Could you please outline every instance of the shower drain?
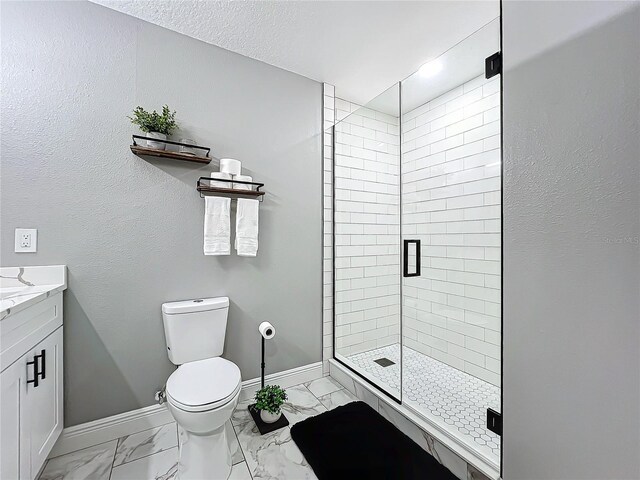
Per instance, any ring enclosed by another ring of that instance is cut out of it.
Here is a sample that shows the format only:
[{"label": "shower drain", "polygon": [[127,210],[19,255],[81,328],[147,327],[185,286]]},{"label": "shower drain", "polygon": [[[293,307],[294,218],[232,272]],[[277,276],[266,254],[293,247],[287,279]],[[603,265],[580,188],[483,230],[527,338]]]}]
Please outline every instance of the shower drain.
[{"label": "shower drain", "polygon": [[373,361],[383,367],[387,367],[395,364],[395,362],[394,362],[389,359],[385,357],[382,357]]}]

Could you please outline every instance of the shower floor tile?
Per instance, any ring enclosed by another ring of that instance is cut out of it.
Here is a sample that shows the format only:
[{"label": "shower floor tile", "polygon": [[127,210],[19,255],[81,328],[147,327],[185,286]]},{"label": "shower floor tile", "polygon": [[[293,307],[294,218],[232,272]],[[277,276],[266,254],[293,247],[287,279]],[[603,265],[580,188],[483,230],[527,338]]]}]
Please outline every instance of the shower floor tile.
[{"label": "shower floor tile", "polygon": [[[402,386],[402,401],[455,435],[469,445],[498,463],[500,452],[500,437],[485,428],[486,422],[486,410],[490,407],[500,412],[500,388],[407,347],[403,347],[402,385],[400,383],[400,344],[396,344],[352,355],[347,358],[359,369],[365,371],[373,376],[372,380],[391,391],[399,391]],[[385,357],[396,363],[387,367],[382,367],[374,360]]]}]

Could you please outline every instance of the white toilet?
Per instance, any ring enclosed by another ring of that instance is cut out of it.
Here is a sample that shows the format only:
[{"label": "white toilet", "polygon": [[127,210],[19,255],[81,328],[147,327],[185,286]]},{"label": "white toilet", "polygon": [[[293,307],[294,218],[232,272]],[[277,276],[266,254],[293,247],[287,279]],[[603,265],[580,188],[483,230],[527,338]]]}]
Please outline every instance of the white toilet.
[{"label": "white toilet", "polygon": [[228,479],[232,465],[230,448],[224,425],[230,418],[238,402],[241,386],[241,376],[239,368],[233,363],[221,357],[225,340],[229,301],[228,297],[219,297],[167,303],[162,305],[163,318],[168,356],[171,362],[179,366],[166,382],[166,400],[171,413],[184,433],[181,437],[179,452],[178,480]]}]

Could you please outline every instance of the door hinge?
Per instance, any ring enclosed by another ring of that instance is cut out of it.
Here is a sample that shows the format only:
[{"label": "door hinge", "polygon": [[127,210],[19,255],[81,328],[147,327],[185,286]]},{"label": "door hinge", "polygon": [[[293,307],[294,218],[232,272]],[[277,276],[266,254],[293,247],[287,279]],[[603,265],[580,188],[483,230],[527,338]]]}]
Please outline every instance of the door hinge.
[{"label": "door hinge", "polygon": [[494,76],[502,73],[502,67],[501,52],[496,52],[496,53],[486,58],[485,63],[485,73],[486,79],[492,78]]},{"label": "door hinge", "polygon": [[501,413],[488,407],[487,412],[487,429],[495,433],[500,436],[502,435],[503,425]]}]

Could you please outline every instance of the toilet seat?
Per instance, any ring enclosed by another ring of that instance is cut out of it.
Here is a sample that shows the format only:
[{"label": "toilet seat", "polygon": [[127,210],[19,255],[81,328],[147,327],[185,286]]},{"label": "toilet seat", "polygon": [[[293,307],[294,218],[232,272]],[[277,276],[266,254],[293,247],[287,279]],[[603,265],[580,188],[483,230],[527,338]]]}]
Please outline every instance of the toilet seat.
[{"label": "toilet seat", "polygon": [[201,412],[216,409],[232,401],[240,391],[241,385],[241,376],[239,368],[233,363],[221,357],[216,357],[183,364],[175,371],[171,375],[167,381],[166,388],[167,399],[175,407],[185,411],[194,412]]}]

